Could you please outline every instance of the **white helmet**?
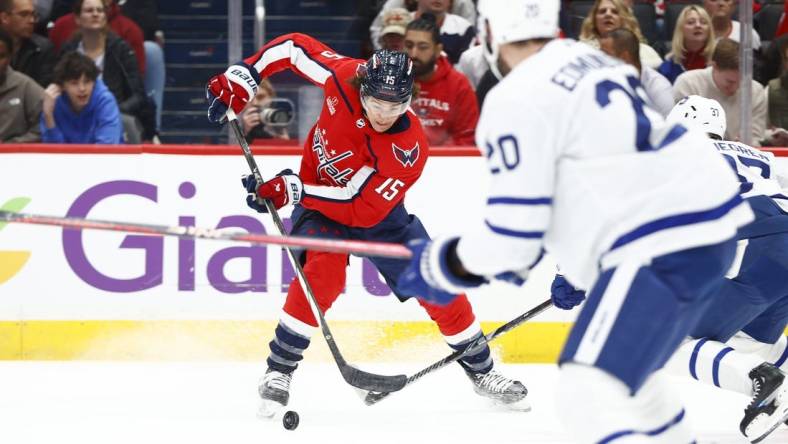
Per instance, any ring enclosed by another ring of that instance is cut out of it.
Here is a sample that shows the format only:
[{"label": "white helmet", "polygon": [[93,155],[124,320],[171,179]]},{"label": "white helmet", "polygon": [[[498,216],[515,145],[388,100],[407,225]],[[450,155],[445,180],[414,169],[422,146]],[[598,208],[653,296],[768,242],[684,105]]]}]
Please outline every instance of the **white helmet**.
[{"label": "white helmet", "polygon": [[726,129],[727,125],[725,112],[722,106],[715,100],[696,95],[691,95],[680,100],[671,110],[666,119],[667,122],[684,124],[685,126],[697,128],[706,133],[715,136],[720,139],[724,139]]},{"label": "white helmet", "polygon": [[478,28],[481,42],[484,47],[485,56],[493,72],[498,78],[502,77],[497,64],[499,48],[501,44],[539,38],[556,38],[559,34],[559,20],[560,0],[478,0]]}]

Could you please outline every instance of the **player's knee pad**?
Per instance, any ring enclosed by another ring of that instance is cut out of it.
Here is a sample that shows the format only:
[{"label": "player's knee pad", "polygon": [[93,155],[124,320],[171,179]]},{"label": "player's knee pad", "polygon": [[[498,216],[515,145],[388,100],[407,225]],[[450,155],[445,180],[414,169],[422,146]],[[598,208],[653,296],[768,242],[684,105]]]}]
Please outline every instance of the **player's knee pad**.
[{"label": "player's knee pad", "polygon": [[468,329],[475,321],[475,316],[471,306],[465,294],[461,294],[450,303],[445,305],[430,304],[419,299],[418,302],[427,312],[431,319],[436,322],[442,334],[447,337],[456,335]]},{"label": "player's knee pad", "polygon": [[635,443],[661,443],[692,442],[692,436],[680,401],[661,384],[661,375],[652,375],[635,395],[632,395],[628,386],[610,374],[598,368],[571,363],[567,363],[561,366],[557,403],[558,415],[577,441],[585,443],[594,443],[603,442],[616,444]]}]

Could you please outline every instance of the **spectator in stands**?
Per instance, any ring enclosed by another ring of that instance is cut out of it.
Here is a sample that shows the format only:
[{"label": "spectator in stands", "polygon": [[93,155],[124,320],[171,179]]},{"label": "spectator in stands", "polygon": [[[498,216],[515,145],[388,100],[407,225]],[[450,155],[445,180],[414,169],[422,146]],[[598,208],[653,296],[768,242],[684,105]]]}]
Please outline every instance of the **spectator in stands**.
[{"label": "spectator in stands", "polygon": [[289,139],[289,135],[286,127],[278,127],[264,123],[261,112],[264,111],[276,94],[272,84],[267,78],[263,78],[258,85],[257,93],[244,110],[240,117],[246,140],[249,144],[255,139]]},{"label": "spectator in stands", "polygon": [[767,97],[768,119],[767,141],[764,142],[764,145],[788,147],[788,104],[788,39],[777,40],[780,42],[779,51],[782,56],[782,71],[779,77],[772,80],[768,83],[766,93]]},{"label": "spectator in stands", "polygon": [[632,66],[638,71],[641,83],[654,108],[665,118],[674,105],[671,84],[667,79],[652,68],[645,66],[641,66],[639,53],[640,43],[636,35],[630,30],[623,28],[619,28],[604,35],[600,40],[600,49],[604,52],[623,61]]},{"label": "spectator in stands", "polygon": [[658,71],[672,83],[683,72],[688,70],[705,68],[711,59],[715,44],[714,32],[711,26],[711,20],[706,10],[697,5],[688,5],[682,10],[677,19],[671,43],[671,51],[666,55],[665,60],[659,67]]},{"label": "spectator in stands", "polygon": [[775,40],[778,37],[788,34],[788,1],[784,1],[784,11],[781,18],[774,36]]},{"label": "spectator in stands", "polygon": [[116,100],[99,77],[99,70],[91,58],[76,52],[72,52],[63,56],[56,66],[54,72],[54,83],[46,89],[40,121],[42,136],[42,141],[50,143],[71,143],[120,144],[123,140],[123,129]]},{"label": "spectator in stands", "polygon": [[772,80],[780,76],[783,61],[780,52],[780,47],[786,42],[788,42],[788,34],[778,37],[772,41],[763,53],[761,69],[757,80],[764,84],[768,84]]},{"label": "spectator in stands", "polygon": [[[703,6],[710,16],[714,34],[717,39],[728,38],[736,42],[740,41],[740,32],[741,24],[737,21],[732,19],[736,4],[733,0],[704,0]],[[752,48],[756,50],[760,49],[761,43],[760,37],[753,27],[752,32]]]},{"label": "spectator in stands", "polygon": [[403,51],[404,45],[404,38],[407,25],[412,21],[412,14],[403,8],[393,8],[386,11],[383,16],[383,27],[380,34],[380,48],[387,49],[394,51]]},{"label": "spectator in stands", "polygon": [[477,102],[480,108],[481,109],[485,100],[487,93],[494,87],[499,83],[500,79],[493,73],[492,69],[488,69],[481,78],[476,86],[476,92]]},{"label": "spectator in stands", "polygon": [[640,49],[641,65],[650,67],[655,69],[662,63],[662,59],[656,51],[645,42],[638,23],[631,10],[622,0],[596,0],[588,15],[583,21],[580,34],[580,40],[594,47],[599,47],[599,38],[614,29],[623,28],[627,29],[635,34],[640,42]]},{"label": "spectator in stands", "polygon": [[[404,8],[410,12],[416,11],[418,4],[418,0],[387,0],[382,7],[370,26],[370,34],[373,45],[376,49],[381,49],[380,37],[383,24],[383,16],[387,10],[395,8]],[[466,19],[470,24],[476,24],[476,15],[475,0],[451,0],[450,13]]]},{"label": "spectator in stands", "polygon": [[[137,61],[136,67],[143,75],[146,69],[143,32],[139,26],[130,19],[121,14],[119,6],[112,0],[103,0],[104,13],[106,14],[106,19],[112,31],[121,38],[130,46]],[[61,17],[56,20],[49,33],[49,37],[57,51],[62,51],[62,47],[74,34],[78,30],[77,17],[81,1],[77,0],[74,3],[72,12]]]},{"label": "spectator in stands", "polygon": [[440,31],[440,40],[444,51],[447,55],[452,65],[458,62],[462,52],[469,48],[476,34],[474,27],[469,21],[457,15],[452,14],[448,12],[451,5],[451,0],[418,0],[418,6],[413,18],[419,18],[422,14],[427,13],[433,14],[436,18]]},{"label": "spectator in stands", "polygon": [[440,41],[440,32],[435,16],[426,12],[409,24],[405,36],[405,48],[413,63],[413,70],[419,93],[411,105],[419,118],[429,141],[432,146],[447,145],[474,145],[474,134],[479,115],[479,109],[475,94],[467,78],[452,67],[447,57],[442,54],[443,45]]},{"label": "spectator in stands", "polygon": [[[117,2],[121,8],[123,15],[133,20],[142,30],[144,37],[144,51],[145,55],[144,72],[144,83],[146,94],[154,101],[156,108],[155,126],[157,133],[161,125],[161,114],[163,107],[164,90],[166,78],[166,69],[164,57],[164,34],[159,25],[157,0],[121,0]],[[158,138],[154,135],[154,143],[158,143]]]},{"label": "spectator in stands", "polygon": [[484,56],[483,45],[476,45],[472,46],[461,54],[459,62],[455,66],[455,68],[468,78],[473,88],[476,89],[484,75],[489,69],[489,64]]},{"label": "spectator in stands", "polygon": [[[727,132],[726,140],[742,140],[740,124],[740,100],[738,92],[740,87],[739,56],[739,44],[731,39],[723,38],[718,41],[712,57],[711,66],[704,69],[693,70],[685,72],[678,77],[673,87],[674,102],[678,102],[681,98],[691,95],[697,95],[716,100],[722,105],[726,112]],[[765,134],[767,107],[764,87],[754,79],[751,83],[752,95],[752,145],[760,146]]]},{"label": "spectator in stands", "polygon": [[0,28],[0,117],[0,143],[21,143],[38,142],[40,138],[40,132],[38,124],[38,117],[41,111],[41,104],[43,96],[43,90],[37,83],[27,76],[12,69],[10,65],[13,43],[12,37]]},{"label": "spectator in stands", "polygon": [[45,88],[51,82],[53,69],[56,59],[52,43],[45,38],[33,33],[37,18],[37,13],[34,7],[33,0],[0,0],[0,27],[10,35],[13,41],[11,66],[18,72],[23,73],[32,78]]},{"label": "spectator in stands", "polygon": [[150,141],[155,134],[155,107],[146,95],[133,52],[126,42],[108,29],[106,11],[102,0],[77,0],[74,5],[75,19],[80,31],[73,39],[64,44],[62,48],[63,54],[74,51],[87,55],[101,71],[101,78],[116,99],[124,120],[124,125],[129,143],[138,143],[140,139]]}]

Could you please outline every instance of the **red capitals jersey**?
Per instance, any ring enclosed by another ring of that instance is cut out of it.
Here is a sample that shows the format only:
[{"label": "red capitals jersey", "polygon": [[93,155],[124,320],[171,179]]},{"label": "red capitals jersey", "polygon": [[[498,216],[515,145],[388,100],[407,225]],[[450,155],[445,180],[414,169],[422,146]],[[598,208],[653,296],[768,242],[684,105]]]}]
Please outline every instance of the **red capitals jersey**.
[{"label": "red capitals jersey", "polygon": [[366,61],[340,56],[318,40],[302,34],[287,34],[270,41],[257,54],[244,60],[266,78],[287,68],[313,83],[322,86],[324,93],[324,102],[319,118],[304,144],[300,173],[304,186],[303,207],[318,211],[332,220],[352,227],[371,227],[382,221],[403,199],[407,191],[420,176],[429,154],[428,142],[417,117],[410,110],[401,116],[389,130],[383,133],[375,132],[363,112],[358,91],[350,82]]},{"label": "red capitals jersey", "polygon": [[412,106],[419,117],[421,123],[425,129],[429,142],[433,145],[475,145],[475,130],[479,117],[479,108],[475,92],[467,78],[461,73],[453,68],[445,56],[440,56],[437,61],[435,71],[429,81],[418,81],[420,88],[418,97],[412,101]]}]

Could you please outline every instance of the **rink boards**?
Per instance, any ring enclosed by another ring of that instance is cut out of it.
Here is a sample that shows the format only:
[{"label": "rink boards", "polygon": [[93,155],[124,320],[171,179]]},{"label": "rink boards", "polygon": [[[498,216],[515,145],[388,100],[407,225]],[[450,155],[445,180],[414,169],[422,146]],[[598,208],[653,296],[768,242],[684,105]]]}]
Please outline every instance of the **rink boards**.
[{"label": "rink boards", "polygon": [[[108,359],[263,360],[292,272],[280,248],[204,240],[164,239],[134,234],[91,231],[79,232],[51,227],[11,224],[0,227],[0,359]],[[100,149],[85,147],[63,152],[62,148],[41,146],[36,152],[0,151],[0,206],[27,213],[166,225],[185,225],[232,230],[276,232],[267,215],[258,215],[246,207],[240,178],[248,169],[237,147],[193,147]],[[421,360],[439,356],[445,351],[437,330],[415,302],[399,303],[369,263],[353,257],[348,268],[347,287],[328,315],[330,326],[348,360],[364,361]],[[473,220],[482,208],[488,180],[483,159],[466,149],[458,156],[432,155],[420,181],[407,193],[407,210],[419,216],[433,236],[473,229]],[[555,265],[548,257],[534,271],[524,287],[495,284],[470,294],[478,318],[486,331],[547,299]],[[496,352],[507,362],[554,362],[575,314],[553,309],[497,341]],[[285,168],[298,169],[299,161],[292,148],[263,149],[256,157],[265,178]],[[330,359],[317,334],[308,353],[319,359]]]}]

